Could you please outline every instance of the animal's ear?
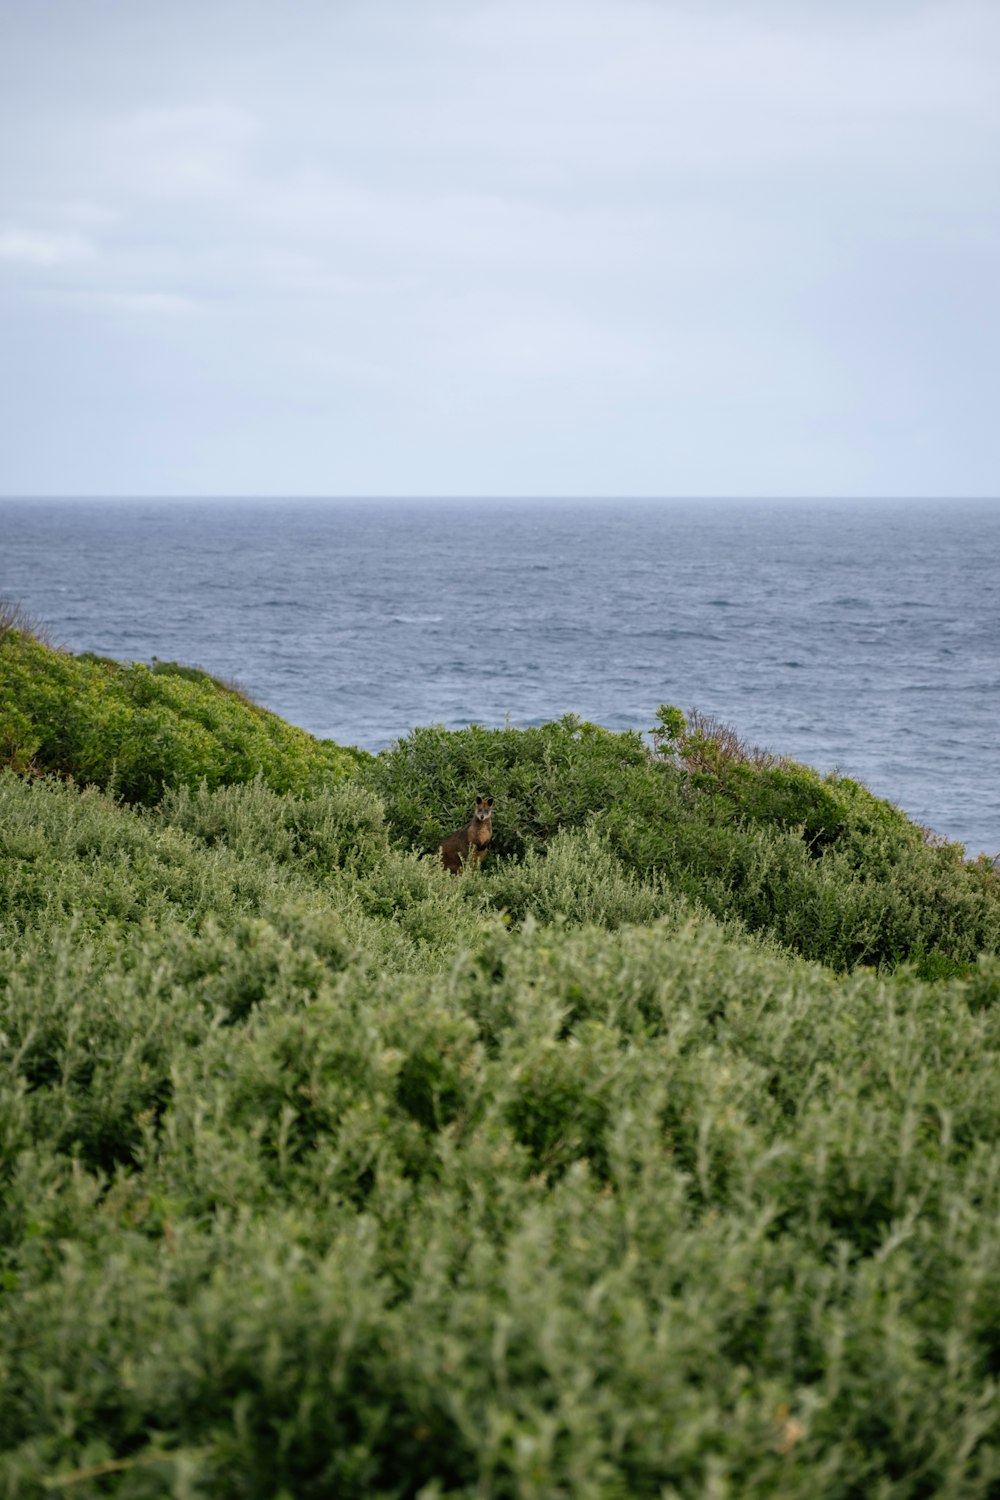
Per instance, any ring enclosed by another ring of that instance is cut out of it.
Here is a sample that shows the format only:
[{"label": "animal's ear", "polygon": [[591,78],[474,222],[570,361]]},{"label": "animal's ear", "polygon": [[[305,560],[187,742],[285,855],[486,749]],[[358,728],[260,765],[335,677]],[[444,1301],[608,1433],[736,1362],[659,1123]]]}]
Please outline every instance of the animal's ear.
[{"label": "animal's ear", "polygon": [[485,804],[488,808],[492,808],[494,801],[495,800],[491,797],[485,799]]}]

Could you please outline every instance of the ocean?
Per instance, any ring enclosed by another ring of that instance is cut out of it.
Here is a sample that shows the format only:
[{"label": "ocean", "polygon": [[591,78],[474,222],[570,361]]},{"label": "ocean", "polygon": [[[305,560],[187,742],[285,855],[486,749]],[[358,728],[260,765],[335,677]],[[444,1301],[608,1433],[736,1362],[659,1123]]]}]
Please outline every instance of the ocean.
[{"label": "ocean", "polygon": [[614,729],[649,729],[661,702],[696,708],[732,724],[743,738],[817,767],[856,777],[939,835],[964,843],[968,854],[1000,851],[1000,504],[962,503],[507,501],[0,500],[0,595],[20,603],[61,644],[126,659],[185,661],[240,683],[257,701],[317,735],[378,750],[420,724],[534,724],[571,712]]}]

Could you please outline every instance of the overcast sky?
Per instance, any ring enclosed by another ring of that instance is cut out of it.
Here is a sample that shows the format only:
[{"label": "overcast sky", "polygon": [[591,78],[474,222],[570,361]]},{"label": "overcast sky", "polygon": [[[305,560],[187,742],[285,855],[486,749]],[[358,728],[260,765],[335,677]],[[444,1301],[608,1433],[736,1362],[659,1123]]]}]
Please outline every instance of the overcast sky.
[{"label": "overcast sky", "polygon": [[997,495],[1000,487],[1000,10],[993,0],[386,0],[0,0],[0,494]]}]

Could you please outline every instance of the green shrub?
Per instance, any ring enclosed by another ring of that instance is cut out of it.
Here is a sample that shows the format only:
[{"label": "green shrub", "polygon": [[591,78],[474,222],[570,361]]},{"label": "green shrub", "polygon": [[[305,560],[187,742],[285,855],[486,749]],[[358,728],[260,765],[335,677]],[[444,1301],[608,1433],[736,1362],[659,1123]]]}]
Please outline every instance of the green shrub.
[{"label": "green shrub", "polygon": [[529,914],[542,923],[562,921],[577,925],[597,925],[610,930],[626,924],[645,924],[679,908],[680,902],[661,878],[644,881],[617,857],[594,823],[580,830],[568,828],[554,835],[545,852],[530,848],[523,861],[497,860],[480,879],[491,903],[519,923]]},{"label": "green shrub", "polygon": [[315,790],[353,772],[365,755],[311,737],[250,702],[244,695],[195,668],[183,672],[172,665],[124,665],[102,658],[72,655],[50,648],[22,630],[0,628],[0,762],[20,771],[33,767],[112,789],[129,801],[152,803],[167,787],[229,784],[260,778],[277,792]]},{"label": "green shrub", "polygon": [[[701,918],[649,928],[493,931],[425,977],[389,976],[357,963],[311,965],[264,929],[238,923],[232,952],[259,950],[259,998],[220,1023],[178,926],[154,954],[150,931],[73,966],[35,940],[32,978],[14,1007],[4,986],[3,1158],[0,1473],[8,1495],[33,1495],[42,1479],[68,1481],[82,1494],[202,1493],[219,1496],[419,1494],[703,1494],[723,1476],[730,1494],[952,1493],[987,1499],[997,1485],[1000,1408],[995,1383],[1000,1121],[995,1082],[1000,1033],[996,961],[968,981],[850,978],[747,948]],[[57,1070],[39,1074],[26,995],[50,992],[57,971],[68,985]],[[89,1033],[106,1059],[100,1117],[134,1132],[114,1159],[98,1151],[93,1094],[76,1071]],[[199,941],[217,946],[203,977],[224,975],[222,930]]]},{"label": "green shrub", "polygon": [[377,799],[362,786],[349,781],[321,789],[308,796],[280,795],[259,779],[252,783],[211,789],[203,782],[197,789],[186,786],[166,791],[157,808],[157,817],[164,825],[182,830],[210,847],[224,845],[239,855],[258,855],[316,876],[348,869],[356,871],[373,868],[384,860],[389,850],[383,809]]},{"label": "green shrub", "polygon": [[[382,796],[391,833],[403,845],[432,851],[443,833],[463,820],[477,791],[495,796],[494,835],[484,869],[497,901],[517,920],[524,912],[608,921],[649,920],[672,893],[782,945],[836,968],[922,963],[928,975],[966,972],[980,952],[996,952],[1000,943],[1000,882],[992,870],[964,864],[956,845],[931,846],[901,812],[849,779],[827,776],[742,746],[733,732],[698,717],[693,732],[678,709],[663,708],[650,751],[637,734],[613,734],[570,718],[528,730],[417,730],[362,769],[360,776]],[[589,828],[594,843],[563,862],[558,837]],[[547,876],[542,865],[555,854],[555,864]]]},{"label": "green shrub", "polygon": [[[322,1497],[727,1496],[989,1500],[1000,1490],[1000,1093],[1000,961],[993,952],[996,876],[984,865],[966,867],[858,786],[702,740],[695,768],[669,750],[565,721],[533,731],[421,732],[367,768],[387,804],[357,778],[281,792],[258,776],[241,785],[175,784],[149,809],[59,780],[0,771],[0,1496]],[[460,820],[478,789],[497,796],[497,847],[480,869],[455,880],[433,855],[438,829]]]},{"label": "green shrub", "polygon": [[542,848],[559,829],[582,827],[592,815],[606,806],[610,787],[629,787],[650,776],[649,757],[638,733],[615,734],[568,716],[556,722],[528,729],[487,729],[477,726],[455,733],[434,727],[418,729],[364,766],[359,774],[383,800],[392,834],[404,845],[428,852],[435,850],[443,837],[468,821],[476,794],[494,795],[497,802],[490,856],[522,858],[528,850]]}]

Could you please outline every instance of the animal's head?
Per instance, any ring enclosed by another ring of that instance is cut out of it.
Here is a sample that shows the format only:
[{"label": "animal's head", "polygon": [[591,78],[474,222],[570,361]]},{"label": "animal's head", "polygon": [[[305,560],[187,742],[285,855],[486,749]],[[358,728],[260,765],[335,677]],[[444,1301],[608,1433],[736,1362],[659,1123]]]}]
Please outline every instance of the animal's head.
[{"label": "animal's head", "polygon": [[493,802],[494,798],[477,797],[474,815],[474,820],[481,823],[485,823],[490,821],[492,816]]}]

